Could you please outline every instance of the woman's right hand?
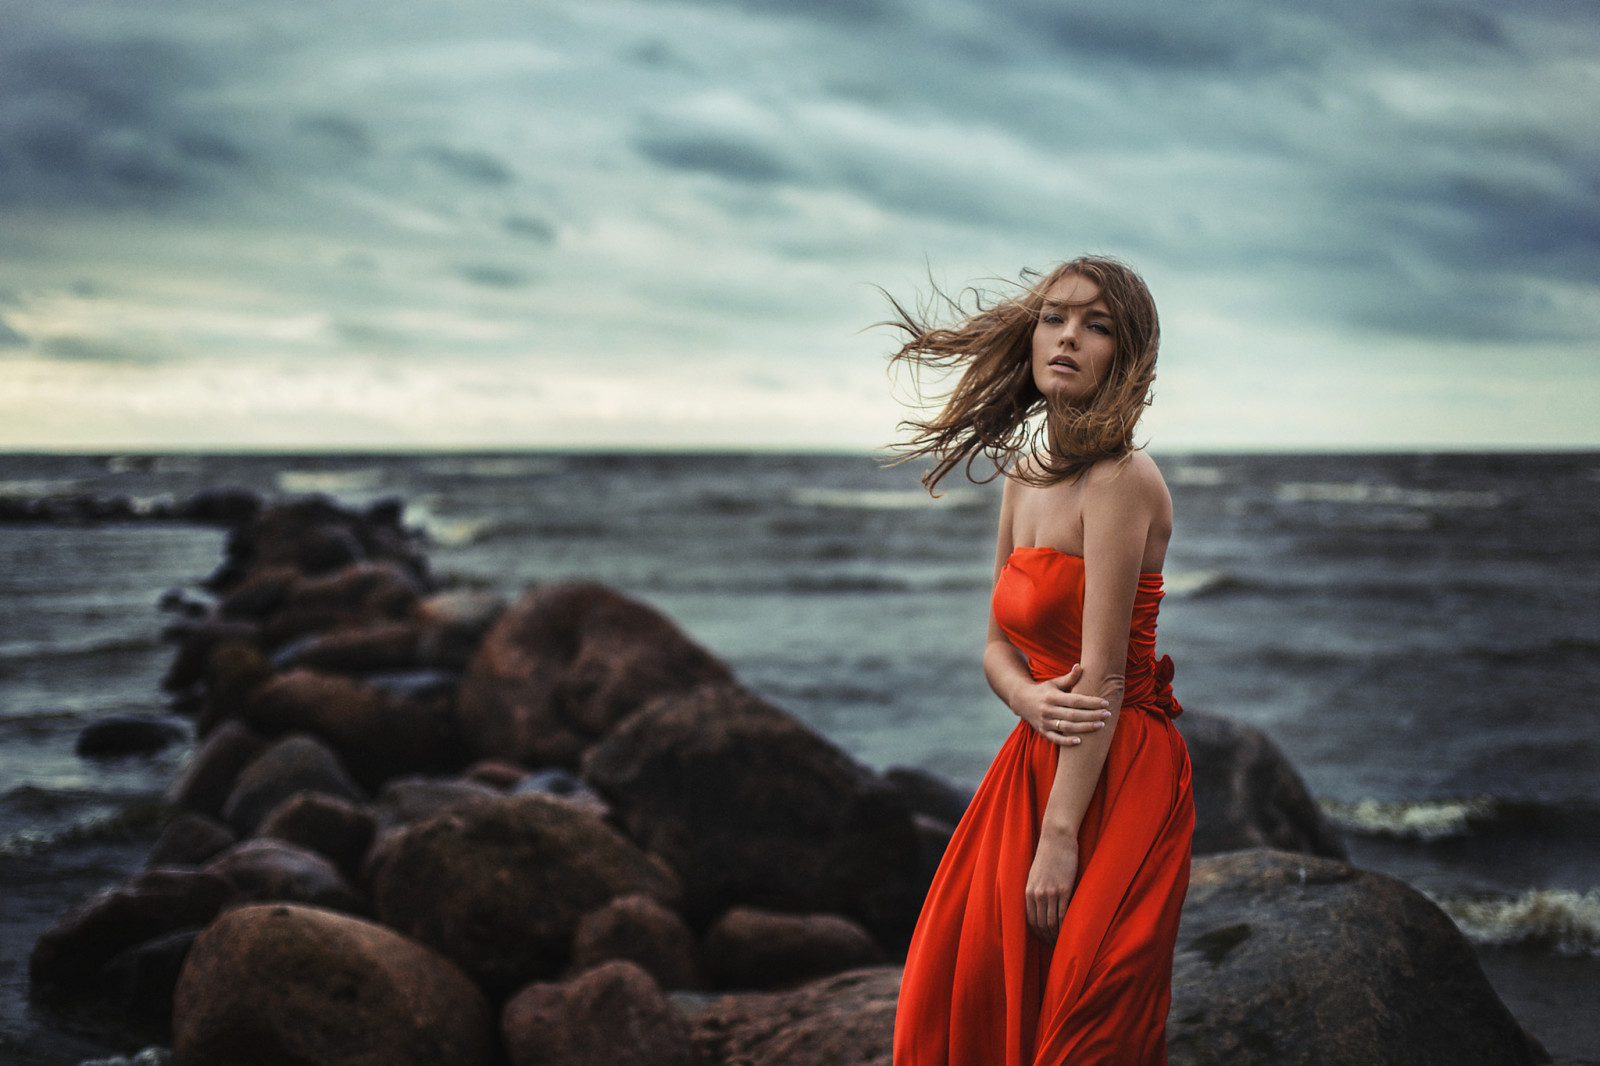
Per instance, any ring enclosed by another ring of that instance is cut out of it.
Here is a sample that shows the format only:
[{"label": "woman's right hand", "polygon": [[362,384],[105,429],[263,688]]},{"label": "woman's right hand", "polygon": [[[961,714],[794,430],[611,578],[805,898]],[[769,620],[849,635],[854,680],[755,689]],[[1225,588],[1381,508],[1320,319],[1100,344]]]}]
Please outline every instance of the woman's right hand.
[{"label": "woman's right hand", "polygon": [[1081,744],[1081,734],[1091,733],[1104,727],[1111,715],[1108,701],[1098,697],[1074,693],[1072,689],[1082,677],[1082,664],[1075,664],[1066,675],[1025,686],[1016,693],[1011,702],[1011,709],[1044,738],[1060,746]]}]

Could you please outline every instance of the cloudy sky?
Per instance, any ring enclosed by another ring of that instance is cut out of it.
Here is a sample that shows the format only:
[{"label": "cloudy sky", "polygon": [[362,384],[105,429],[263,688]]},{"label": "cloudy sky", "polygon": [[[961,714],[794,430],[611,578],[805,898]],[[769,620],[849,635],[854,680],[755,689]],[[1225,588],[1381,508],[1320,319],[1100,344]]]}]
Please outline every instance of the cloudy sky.
[{"label": "cloudy sky", "polygon": [[654,0],[390,0],[0,0],[0,448],[508,447],[875,447],[892,438],[900,409],[884,369],[883,297],[1012,276],[1089,250],[1123,256],[1146,274],[1164,315],[1163,361],[1147,434],[1155,449],[1600,446],[1600,12],[1590,0],[1118,0]]}]

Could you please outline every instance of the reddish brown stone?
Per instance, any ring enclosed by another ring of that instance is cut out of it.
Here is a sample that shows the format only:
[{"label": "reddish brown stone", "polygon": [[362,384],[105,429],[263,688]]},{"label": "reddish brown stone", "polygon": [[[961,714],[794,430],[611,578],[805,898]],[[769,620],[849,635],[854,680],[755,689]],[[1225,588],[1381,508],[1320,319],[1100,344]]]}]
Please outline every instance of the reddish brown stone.
[{"label": "reddish brown stone", "polygon": [[628,962],[614,961],[596,967],[565,983],[527,986],[507,1003],[502,1014],[502,1033],[512,1066],[697,1066],[687,1025],[646,972]]},{"label": "reddish brown stone", "polygon": [[530,980],[558,976],[568,961],[573,933],[583,915],[619,895],[641,892],[670,903],[678,889],[672,874],[598,818],[542,796],[501,797],[464,805],[379,838],[365,872],[381,920],[451,957],[492,994],[507,994]]},{"label": "reddish brown stone", "polygon": [[337,755],[318,739],[301,734],[291,734],[275,742],[249,763],[239,775],[223,811],[223,818],[242,836],[252,835],[270,812],[291,795],[304,791],[322,792],[356,802],[364,801],[363,793],[350,779]]},{"label": "reddish brown stone", "polygon": [[632,962],[648,972],[658,985],[666,989],[687,989],[697,986],[694,940],[691,931],[678,914],[646,895],[634,894],[615,898],[605,905],[583,916],[574,935],[571,972],[578,973],[614,959]]},{"label": "reddish brown stone", "polygon": [[596,584],[576,583],[537,587],[504,613],[489,632],[463,677],[458,709],[469,748],[481,756],[507,758],[533,766],[554,764],[575,765],[581,752],[629,714],[662,693],[679,692],[704,682],[731,680],[730,670],[680,631],[671,621],[649,607]]},{"label": "reddish brown stone", "polygon": [[371,811],[339,797],[322,793],[302,792],[291,796],[272,810],[259,829],[259,837],[278,839],[314,852],[330,860],[345,877],[353,880],[358,877],[367,852],[370,848],[376,832],[376,819]]},{"label": "reddish brown stone", "polygon": [[226,722],[211,733],[190,758],[168,790],[167,801],[177,807],[215,818],[220,816],[242,770],[268,746],[268,740],[240,723]]},{"label": "reddish brown stone", "polygon": [[280,840],[259,838],[237,844],[211,860],[203,869],[224,879],[234,888],[234,900],[253,902],[285,901],[310,904],[355,914],[367,914],[370,909],[365,899],[355,891],[326,857]]},{"label": "reddish brown stone", "polygon": [[190,950],[176,989],[173,1017],[174,1066],[277,1066],[282,1063],[339,1066],[486,1066],[496,1060],[495,1019],[481,992],[448,960],[392,930],[345,915],[297,905],[267,903],[230,910],[205,931]]},{"label": "reddish brown stone", "polygon": [[690,1018],[693,1041],[707,1066],[891,1066],[895,1013],[901,975],[899,967],[881,967],[856,970],[825,978],[786,992],[724,995]]},{"label": "reddish brown stone", "polygon": [[730,909],[706,934],[702,957],[707,978],[715,987],[742,989],[771,989],[886,961],[881,950],[861,925],[836,915],[792,915],[741,907]]}]

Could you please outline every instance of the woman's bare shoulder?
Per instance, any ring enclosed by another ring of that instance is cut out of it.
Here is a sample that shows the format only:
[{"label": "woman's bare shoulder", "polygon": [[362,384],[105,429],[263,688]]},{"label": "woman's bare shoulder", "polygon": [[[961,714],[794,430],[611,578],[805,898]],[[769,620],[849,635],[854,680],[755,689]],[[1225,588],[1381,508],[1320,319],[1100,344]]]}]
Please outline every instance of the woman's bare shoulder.
[{"label": "woman's bare shoulder", "polygon": [[1169,501],[1170,497],[1164,480],[1154,460],[1143,451],[1134,451],[1120,458],[1101,460],[1091,467],[1085,480],[1090,495],[1157,501]]}]

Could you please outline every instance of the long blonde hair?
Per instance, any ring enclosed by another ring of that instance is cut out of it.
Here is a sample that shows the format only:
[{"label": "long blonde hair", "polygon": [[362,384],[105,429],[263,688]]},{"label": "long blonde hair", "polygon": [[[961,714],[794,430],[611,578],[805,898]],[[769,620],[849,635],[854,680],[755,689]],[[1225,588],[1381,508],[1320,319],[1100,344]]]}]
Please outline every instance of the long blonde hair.
[{"label": "long blonde hair", "polygon": [[[974,307],[968,312],[959,300],[935,288],[933,307],[955,312],[961,319],[951,327],[936,326],[932,309],[911,309],[889,296],[895,317],[884,323],[910,335],[889,363],[908,365],[920,397],[920,371],[965,368],[936,416],[927,420],[907,419],[899,424],[913,436],[896,446],[898,463],[930,455],[936,463],[921,479],[931,492],[950,471],[964,464],[967,478],[984,483],[1003,472],[1033,485],[1048,485],[1075,478],[1100,459],[1124,457],[1134,451],[1133,432],[1149,400],[1159,345],[1159,320],[1153,298],[1141,277],[1125,264],[1107,257],[1085,256],[1057,266],[1043,276],[1025,270],[1020,291],[991,301],[975,289],[968,291]],[[1047,291],[1068,275],[1094,281],[1112,316],[1115,348],[1107,376],[1087,403],[1048,404],[1033,380],[1032,337]],[[993,462],[994,471],[983,477],[974,477],[973,464],[982,456]]]}]

